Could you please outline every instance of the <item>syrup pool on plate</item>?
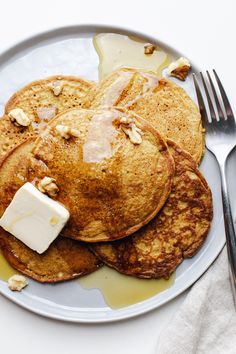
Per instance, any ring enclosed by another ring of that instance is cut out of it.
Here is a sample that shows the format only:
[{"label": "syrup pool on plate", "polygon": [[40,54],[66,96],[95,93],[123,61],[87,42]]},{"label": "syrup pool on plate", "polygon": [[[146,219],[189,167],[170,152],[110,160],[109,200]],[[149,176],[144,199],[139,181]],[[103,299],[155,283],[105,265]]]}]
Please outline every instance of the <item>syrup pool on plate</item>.
[{"label": "syrup pool on plate", "polygon": [[95,48],[99,56],[99,78],[102,79],[114,71],[122,67],[131,67],[155,72],[160,78],[162,75],[162,71],[171,63],[171,57],[160,48],[157,47],[153,54],[144,55],[144,46],[145,42],[139,40],[128,36],[112,33],[101,33],[96,35],[95,35],[93,40]]},{"label": "syrup pool on plate", "polygon": [[168,280],[162,279],[142,279],[134,277],[121,274],[115,270],[106,266],[104,266],[95,272],[83,277],[78,280],[80,285],[85,289],[96,289],[100,290],[103,295],[105,301],[107,305],[114,309],[116,309],[132,305],[145,300],[171,287],[174,282],[174,274]]},{"label": "syrup pool on plate", "polygon": [[11,267],[5,259],[0,250],[0,280],[6,281],[12,276],[16,274],[18,274],[18,272]]}]

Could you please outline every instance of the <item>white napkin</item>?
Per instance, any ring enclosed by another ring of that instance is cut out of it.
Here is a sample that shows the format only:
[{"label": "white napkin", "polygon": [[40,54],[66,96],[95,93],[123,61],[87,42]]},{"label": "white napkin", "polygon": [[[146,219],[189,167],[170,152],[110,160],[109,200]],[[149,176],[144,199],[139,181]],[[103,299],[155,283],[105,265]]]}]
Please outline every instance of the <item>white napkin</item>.
[{"label": "white napkin", "polygon": [[236,312],[234,306],[229,277],[226,247],[222,252],[215,262],[196,284],[192,288],[186,299],[166,329],[161,333],[156,351],[157,354],[236,354]]}]

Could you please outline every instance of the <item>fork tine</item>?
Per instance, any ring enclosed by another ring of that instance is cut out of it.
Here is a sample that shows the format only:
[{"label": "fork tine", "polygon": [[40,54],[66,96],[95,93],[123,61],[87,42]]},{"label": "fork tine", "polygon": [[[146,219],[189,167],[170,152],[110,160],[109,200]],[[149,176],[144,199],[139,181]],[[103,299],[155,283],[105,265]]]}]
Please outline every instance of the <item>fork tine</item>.
[{"label": "fork tine", "polygon": [[207,99],[209,107],[211,118],[213,120],[217,120],[216,114],[213,104],[212,100],[210,96],[209,91],[208,89],[203,75],[201,71],[200,74],[203,85],[204,89]]},{"label": "fork tine", "polygon": [[221,105],[219,101],[218,96],[215,89],[213,82],[209,73],[208,70],[206,71],[208,78],[208,79],[210,83],[211,88],[213,93],[216,105],[218,111],[219,119],[224,119],[224,114],[222,110]]},{"label": "fork tine", "polygon": [[213,72],[214,74],[219,88],[224,106],[226,112],[227,118],[232,118],[234,117],[232,109],[228,99],[226,93],[220,80],[215,70],[213,68]]},{"label": "fork tine", "polygon": [[203,123],[203,126],[208,129],[211,129],[211,125],[208,119],[207,111],[206,110],[205,105],[200,89],[195,73],[193,73],[193,79],[196,92],[199,108]]}]

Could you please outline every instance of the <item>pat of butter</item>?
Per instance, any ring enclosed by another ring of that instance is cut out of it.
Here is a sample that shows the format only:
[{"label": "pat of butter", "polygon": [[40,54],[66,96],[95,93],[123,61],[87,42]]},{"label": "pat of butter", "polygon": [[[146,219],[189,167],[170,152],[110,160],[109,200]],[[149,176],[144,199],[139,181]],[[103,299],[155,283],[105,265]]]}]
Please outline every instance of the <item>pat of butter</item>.
[{"label": "pat of butter", "polygon": [[0,220],[0,226],[20,240],[31,249],[36,251],[40,254],[46,251],[50,245],[55,239],[65,225],[69,218],[69,213],[67,209],[56,201],[42,193],[30,183],[27,182],[17,191],[9,206],[8,206]]}]

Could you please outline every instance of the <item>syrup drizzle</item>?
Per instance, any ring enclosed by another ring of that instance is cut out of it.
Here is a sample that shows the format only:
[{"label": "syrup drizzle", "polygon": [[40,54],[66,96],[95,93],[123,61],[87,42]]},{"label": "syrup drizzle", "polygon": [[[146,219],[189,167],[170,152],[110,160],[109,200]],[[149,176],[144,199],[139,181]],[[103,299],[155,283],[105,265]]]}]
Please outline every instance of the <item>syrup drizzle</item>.
[{"label": "syrup drizzle", "polygon": [[88,163],[98,163],[102,161],[106,158],[110,158],[113,154],[112,143],[115,139],[118,133],[118,132],[112,122],[121,114],[117,111],[105,111],[92,116],[91,123],[87,135],[87,140],[83,147],[83,160]]}]

